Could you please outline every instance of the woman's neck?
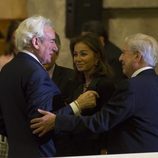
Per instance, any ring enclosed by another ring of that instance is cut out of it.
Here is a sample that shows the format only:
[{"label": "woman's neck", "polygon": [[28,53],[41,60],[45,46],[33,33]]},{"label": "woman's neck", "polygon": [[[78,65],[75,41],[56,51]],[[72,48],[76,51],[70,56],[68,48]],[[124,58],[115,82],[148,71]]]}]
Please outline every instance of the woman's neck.
[{"label": "woman's neck", "polygon": [[87,74],[84,74],[85,78],[85,82],[86,84],[90,83],[92,79],[91,75]]},{"label": "woman's neck", "polygon": [[83,92],[87,91],[87,89],[89,86],[92,80],[93,79],[89,76],[91,75],[85,75],[85,82],[83,86]]}]

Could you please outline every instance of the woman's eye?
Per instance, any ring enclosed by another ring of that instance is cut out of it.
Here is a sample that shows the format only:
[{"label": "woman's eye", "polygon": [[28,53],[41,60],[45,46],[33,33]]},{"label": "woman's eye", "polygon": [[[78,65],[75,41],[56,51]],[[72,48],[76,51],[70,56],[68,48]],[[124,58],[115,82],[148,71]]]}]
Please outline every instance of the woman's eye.
[{"label": "woman's eye", "polygon": [[84,51],[81,51],[80,54],[82,56],[86,56],[88,54]]}]

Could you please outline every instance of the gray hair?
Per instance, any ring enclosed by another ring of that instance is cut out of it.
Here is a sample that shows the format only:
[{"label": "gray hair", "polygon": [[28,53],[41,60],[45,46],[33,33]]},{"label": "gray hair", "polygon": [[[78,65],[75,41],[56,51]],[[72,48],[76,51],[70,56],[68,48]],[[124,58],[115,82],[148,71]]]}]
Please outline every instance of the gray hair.
[{"label": "gray hair", "polygon": [[41,16],[34,16],[30,17],[26,19],[22,22],[21,23],[17,29],[15,33],[15,44],[17,48],[18,51],[22,51],[24,49],[31,47],[31,40],[33,37],[37,37],[42,38],[44,35],[44,28],[46,25],[49,26],[53,27],[53,25],[50,19],[47,19]]},{"label": "gray hair", "polygon": [[128,37],[125,39],[125,43],[130,51],[133,52],[140,52],[143,57],[144,61],[150,66],[155,67],[155,66],[158,61],[158,42],[152,37],[151,36],[140,33],[134,35],[132,35]]}]

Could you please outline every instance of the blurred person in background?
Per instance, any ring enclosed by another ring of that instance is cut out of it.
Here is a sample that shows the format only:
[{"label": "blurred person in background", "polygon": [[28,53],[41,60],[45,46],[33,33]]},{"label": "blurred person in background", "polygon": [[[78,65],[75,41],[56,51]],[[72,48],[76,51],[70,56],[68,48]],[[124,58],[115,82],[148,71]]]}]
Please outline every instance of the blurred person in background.
[{"label": "blurred person in background", "polygon": [[21,21],[19,20],[12,20],[9,25],[8,28],[5,42],[6,46],[3,54],[1,55],[0,56],[0,70],[1,70],[3,66],[14,58],[17,52],[16,47],[15,49],[15,44],[14,37],[15,31],[19,25]]},{"label": "blurred person in background", "polygon": [[[16,50],[15,46],[14,35],[15,31],[20,23],[22,21],[18,20],[12,20],[9,25],[7,31],[6,39],[5,41],[6,47],[3,54],[0,55],[0,72],[3,66],[14,58],[16,54]],[[8,158],[8,148],[7,137],[6,137],[2,135],[0,135],[0,157],[6,158],[7,156]]]}]

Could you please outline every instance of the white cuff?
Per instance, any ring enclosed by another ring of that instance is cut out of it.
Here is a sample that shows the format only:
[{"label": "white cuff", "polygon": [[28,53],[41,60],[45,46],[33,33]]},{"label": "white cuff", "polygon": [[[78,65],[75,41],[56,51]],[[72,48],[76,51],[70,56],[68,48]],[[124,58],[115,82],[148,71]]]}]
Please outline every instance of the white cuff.
[{"label": "white cuff", "polygon": [[73,111],[76,116],[80,115],[80,111],[76,104],[77,103],[72,102],[71,104],[70,102],[70,105]]}]

